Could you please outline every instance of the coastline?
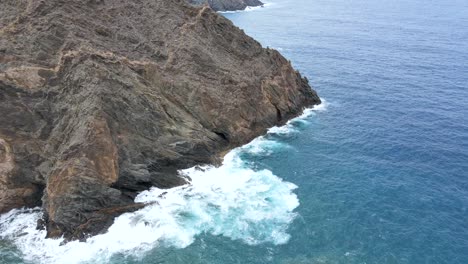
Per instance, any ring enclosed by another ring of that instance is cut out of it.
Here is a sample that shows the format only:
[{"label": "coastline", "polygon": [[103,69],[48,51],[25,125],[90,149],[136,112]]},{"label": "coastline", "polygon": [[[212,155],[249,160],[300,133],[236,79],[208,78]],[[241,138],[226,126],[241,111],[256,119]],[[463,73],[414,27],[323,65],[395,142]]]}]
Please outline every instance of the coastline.
[{"label": "coastline", "polygon": [[265,2],[258,0],[186,0],[190,4],[196,6],[208,6],[212,9],[217,12],[230,12],[241,11],[245,10],[249,8],[258,7],[263,7]]},{"label": "coastline", "polygon": [[[321,102],[317,94],[307,82],[278,51],[264,48],[230,21],[207,7],[195,8],[180,1],[157,1],[157,7],[153,1],[133,2],[118,7],[125,16],[114,17],[115,8],[103,2],[90,2],[88,6],[68,1],[55,11],[55,0],[42,3],[55,12],[40,12],[44,7],[38,6],[30,11],[38,16],[31,20],[14,21],[15,27],[23,30],[5,32],[13,41],[8,42],[4,53],[26,54],[6,63],[4,73],[0,74],[2,108],[0,112],[8,112],[15,108],[16,116],[2,115],[0,133],[5,139],[0,141],[1,159],[8,170],[0,186],[0,211],[5,212],[13,208],[43,206],[45,214],[39,226],[46,229],[49,237],[86,240],[90,236],[105,232],[115,217],[126,211],[134,211],[141,206],[133,204],[135,196],[152,186],[167,188],[183,185],[185,181],[177,175],[177,171],[197,165],[219,163],[219,153],[240,146],[265,133],[269,127],[282,124],[301,113],[303,108]],[[49,34],[54,51],[42,59],[32,62],[28,61],[30,52],[43,52],[31,38]],[[96,29],[86,24],[75,24],[75,18],[95,20],[103,28]],[[58,34],[49,27],[42,27],[56,18],[62,33]],[[110,36],[118,32],[129,35],[116,43]],[[145,49],[128,49],[138,41],[145,44]],[[10,17],[14,17],[19,10],[4,8]],[[116,24],[135,28],[129,31],[120,31]],[[31,120],[19,128],[16,120]],[[107,12],[109,16],[94,16],[93,12]],[[74,9],[74,16],[59,16]],[[19,67],[33,63],[38,66]],[[170,15],[172,20],[168,21],[164,15]],[[154,12],[162,14],[155,19]],[[135,32],[152,34],[144,36]],[[25,144],[32,147],[21,148]]]},{"label": "coastline", "polygon": [[[299,115],[289,120],[281,126],[272,127],[263,135],[242,146],[233,149],[227,152],[220,166],[209,165],[197,166],[180,171],[190,179],[188,184],[168,189],[159,189],[155,187],[141,193],[136,197],[135,202],[148,204],[143,209],[130,213],[126,213],[116,218],[108,232],[91,237],[85,242],[73,241],[63,244],[64,239],[48,239],[44,230],[35,230],[35,222],[42,217],[42,209],[15,209],[5,214],[0,215],[0,238],[12,240],[25,256],[26,260],[52,264],[67,263],[74,264],[90,261],[107,262],[114,254],[123,253],[138,256],[152,249],[155,243],[183,249],[193,243],[196,236],[204,232],[221,235],[253,245],[267,242],[279,245],[287,243],[289,235],[286,231],[287,227],[296,217],[294,210],[300,202],[293,191],[298,187],[294,184],[285,181],[266,170],[256,171],[241,159],[241,152],[260,156],[271,155],[272,148],[283,147],[268,139],[268,135],[291,133],[296,133],[295,123],[305,121],[317,112],[325,111],[328,105],[327,101],[322,99],[322,103],[306,109]],[[240,227],[232,224],[229,219],[247,218],[251,229],[262,230],[263,235],[253,240],[249,237],[237,232]],[[243,216],[232,215],[233,211],[229,208],[238,208],[240,202],[246,210]],[[196,214],[179,223],[185,214]],[[264,200],[277,201],[272,204],[262,204]],[[255,212],[252,216],[249,212]]]},{"label": "coastline", "polygon": [[217,13],[224,14],[232,14],[246,12],[252,12],[262,10],[262,9],[271,7],[274,3],[267,1],[262,1],[263,3],[263,5],[259,6],[248,6],[244,9],[243,10],[225,11],[216,11]]}]

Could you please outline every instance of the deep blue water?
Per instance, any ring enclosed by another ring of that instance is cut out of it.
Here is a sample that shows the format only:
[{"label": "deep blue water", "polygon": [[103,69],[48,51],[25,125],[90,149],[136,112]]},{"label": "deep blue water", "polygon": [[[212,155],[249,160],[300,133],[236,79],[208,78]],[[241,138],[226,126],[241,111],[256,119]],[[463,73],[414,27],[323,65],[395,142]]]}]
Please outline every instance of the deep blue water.
[{"label": "deep blue water", "polygon": [[[468,1],[394,0],[383,1],[371,0],[340,1],[336,0],[271,0],[267,7],[255,11],[223,14],[265,46],[279,49],[310,82],[327,103],[326,110],[317,112],[302,120],[289,125],[290,133],[271,133],[265,136],[259,151],[241,151],[239,155],[251,169],[260,172],[265,169],[282,179],[299,187],[293,191],[299,202],[294,219],[286,224],[280,219],[251,224],[254,230],[245,227],[254,238],[264,237],[253,232],[265,230],[270,236],[279,230],[289,234],[289,241],[277,243],[270,237],[258,243],[249,243],[245,237],[223,232],[212,232],[213,227],[204,222],[183,228],[206,228],[185,246],[159,244],[135,257],[127,257],[125,251],[111,256],[111,263],[392,263],[439,263],[468,264]],[[10,244],[0,241],[0,263],[18,263],[28,251],[21,253]],[[285,193],[277,202],[292,198]],[[213,213],[213,219],[226,223]],[[283,226],[275,230],[274,223]],[[8,249],[17,256],[7,254]]]},{"label": "deep blue water", "polygon": [[[227,15],[234,23],[259,40],[263,45],[278,48],[309,79],[320,95],[331,103],[327,110],[308,120],[312,123],[292,138],[281,139],[293,146],[294,151],[283,151],[265,159],[257,160],[258,166],[268,167],[277,175],[300,186],[296,191],[301,204],[297,210],[301,217],[290,226],[291,239],[287,245],[271,248],[274,262],[310,263],[468,263],[468,1],[393,0],[387,1],[360,0],[352,1],[322,0],[276,0],[273,5],[262,11],[231,14]],[[266,247],[255,252],[261,255],[269,251]],[[247,259],[248,254],[241,254],[238,259]]]}]

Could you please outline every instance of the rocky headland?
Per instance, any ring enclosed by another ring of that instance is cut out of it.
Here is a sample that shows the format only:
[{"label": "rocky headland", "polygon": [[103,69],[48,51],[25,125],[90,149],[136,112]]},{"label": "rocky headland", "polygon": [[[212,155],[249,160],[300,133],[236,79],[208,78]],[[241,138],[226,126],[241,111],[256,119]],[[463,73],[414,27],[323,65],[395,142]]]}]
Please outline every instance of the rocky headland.
[{"label": "rocky headland", "polygon": [[266,132],[267,128],[284,123],[307,107],[320,103],[320,99],[301,75],[275,50],[265,49],[228,20],[207,7],[193,7],[184,0],[66,0],[5,0],[0,2],[0,214],[14,208],[43,206],[44,218],[39,225],[47,229],[48,238],[64,236],[68,239],[81,239],[105,231],[117,215],[144,207],[133,202],[137,193],[152,186],[168,188],[188,183],[176,171],[199,164],[218,163],[226,151],[246,143]]},{"label": "rocky headland", "polygon": [[209,6],[215,11],[232,11],[243,10],[250,6],[253,7],[259,6],[263,6],[263,3],[259,0],[187,0],[189,3],[195,5],[200,6],[204,5]]}]

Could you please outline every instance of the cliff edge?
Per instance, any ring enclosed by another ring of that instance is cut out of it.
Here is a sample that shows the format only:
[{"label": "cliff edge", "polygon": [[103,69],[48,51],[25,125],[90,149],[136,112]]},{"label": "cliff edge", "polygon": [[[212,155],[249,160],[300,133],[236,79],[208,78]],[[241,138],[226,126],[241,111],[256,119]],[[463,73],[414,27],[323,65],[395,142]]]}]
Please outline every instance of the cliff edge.
[{"label": "cliff edge", "polygon": [[105,231],[115,217],[125,212],[136,210],[145,205],[132,202],[137,193],[152,186],[167,188],[185,184],[186,180],[178,176],[177,170],[200,164],[220,162],[221,153],[248,142],[266,132],[266,128],[282,124],[309,106],[320,103],[319,97],[287,60],[274,50],[264,48],[225,18],[206,7],[198,8],[190,6],[185,0],[86,0],[6,0],[0,2],[0,213],[23,206],[43,206],[45,219],[39,224],[47,229],[48,238],[64,236],[68,239],[80,239]]}]

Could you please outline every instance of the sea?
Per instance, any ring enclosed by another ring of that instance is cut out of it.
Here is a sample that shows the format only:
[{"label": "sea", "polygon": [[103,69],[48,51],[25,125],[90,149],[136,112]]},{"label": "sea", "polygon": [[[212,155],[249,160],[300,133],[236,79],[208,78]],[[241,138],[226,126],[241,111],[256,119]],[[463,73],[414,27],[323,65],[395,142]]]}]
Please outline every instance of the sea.
[{"label": "sea", "polygon": [[19,209],[0,216],[0,264],[149,263],[208,263],[355,264],[431,264],[435,263],[468,264],[468,0],[268,0],[265,7],[222,14],[264,46],[279,50],[307,78],[323,100],[322,104],[310,109],[284,126],[271,128],[268,133],[243,146],[228,153],[221,167],[197,166],[180,172],[192,178],[192,185],[175,188],[160,196],[165,191],[154,188],[139,195],[137,201],[158,201],[158,203],[133,213],[124,214],[115,220],[108,233],[90,239],[85,243],[75,241],[61,246],[61,240],[45,239],[44,231],[35,230],[36,221],[41,215],[40,209]]}]

